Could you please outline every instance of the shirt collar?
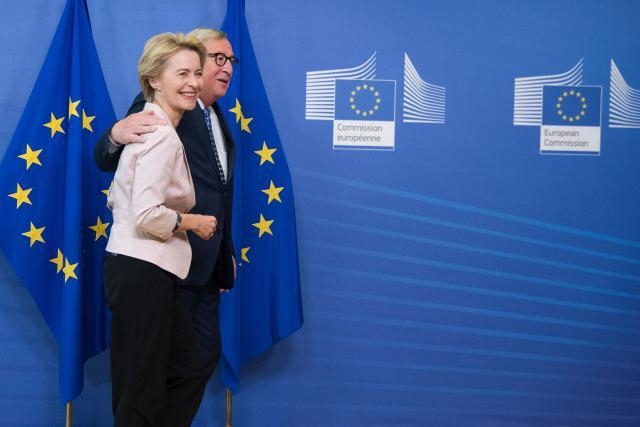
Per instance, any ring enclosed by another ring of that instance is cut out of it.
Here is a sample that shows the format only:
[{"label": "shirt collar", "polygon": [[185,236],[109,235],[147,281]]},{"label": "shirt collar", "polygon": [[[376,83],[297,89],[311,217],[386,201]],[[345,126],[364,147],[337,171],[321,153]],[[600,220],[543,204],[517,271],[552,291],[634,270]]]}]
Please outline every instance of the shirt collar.
[{"label": "shirt collar", "polygon": [[207,108],[204,104],[200,98],[199,99],[198,97],[197,102],[200,108],[204,110],[206,108]]}]

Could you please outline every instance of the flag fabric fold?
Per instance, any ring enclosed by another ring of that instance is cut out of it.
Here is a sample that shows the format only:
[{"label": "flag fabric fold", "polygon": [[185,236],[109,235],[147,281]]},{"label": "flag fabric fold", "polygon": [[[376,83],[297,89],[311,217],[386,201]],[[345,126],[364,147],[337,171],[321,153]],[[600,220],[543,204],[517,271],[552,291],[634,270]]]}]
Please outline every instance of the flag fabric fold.
[{"label": "flag fabric fold", "polygon": [[87,8],[84,0],[68,0],[47,55],[12,139],[3,158],[0,170],[0,245],[10,264],[35,301],[43,317],[59,344],[60,354],[59,384],[61,403],[71,402],[83,389],[83,362],[108,347],[109,319],[102,288],[102,264],[111,216],[106,206],[106,195],[111,177],[98,171],[93,160],[93,148],[97,137],[116,120],[101,69],[92,35]]},{"label": "flag fabric fold", "polygon": [[259,70],[251,41],[245,16],[244,0],[228,0],[225,20],[222,26],[240,62],[235,68],[231,84],[226,96],[218,101],[225,113],[237,146],[237,153],[234,176],[233,235],[238,267],[235,288],[221,298],[220,317],[222,344],[221,378],[224,385],[236,393],[239,389],[240,365],[264,352],[300,328],[303,322],[297,244],[295,212],[291,179],[284,153]]}]

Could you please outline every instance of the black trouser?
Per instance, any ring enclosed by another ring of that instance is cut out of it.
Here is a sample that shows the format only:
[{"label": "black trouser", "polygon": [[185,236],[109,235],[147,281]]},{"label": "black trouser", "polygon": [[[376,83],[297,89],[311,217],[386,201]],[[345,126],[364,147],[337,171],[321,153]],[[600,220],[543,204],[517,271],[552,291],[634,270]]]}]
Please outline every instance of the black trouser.
[{"label": "black trouser", "polygon": [[175,276],[151,263],[122,255],[107,255],[104,266],[104,283],[107,303],[112,312],[111,331],[111,352],[112,398],[115,426],[189,426],[197,411],[201,398],[202,382],[207,379],[199,348],[199,342],[191,323],[188,306],[177,286]]},{"label": "black trouser", "polygon": [[203,392],[207,382],[217,365],[219,361],[221,353],[221,339],[219,327],[219,309],[220,291],[211,280],[203,286],[180,286],[188,302],[192,324],[199,341],[201,354],[207,374],[207,380],[203,386]]}]

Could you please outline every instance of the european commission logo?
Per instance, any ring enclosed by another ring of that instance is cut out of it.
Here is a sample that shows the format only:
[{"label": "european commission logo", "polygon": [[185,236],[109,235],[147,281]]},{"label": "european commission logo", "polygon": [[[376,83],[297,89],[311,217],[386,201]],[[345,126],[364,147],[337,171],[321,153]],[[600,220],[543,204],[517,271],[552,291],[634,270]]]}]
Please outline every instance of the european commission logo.
[{"label": "european commission logo", "polygon": [[387,80],[353,80],[335,79],[335,112],[333,134],[333,148],[347,148],[394,149],[395,123],[395,81]]},{"label": "european commission logo", "polygon": [[[376,54],[375,52],[362,64],[352,68],[315,71],[307,72],[306,83],[306,107],[305,116],[307,120],[333,120],[333,149],[344,149],[395,150],[396,104],[396,80],[376,79]],[[405,53],[402,101],[402,122],[420,124],[445,124],[446,88],[423,81],[407,53]]]},{"label": "european commission logo", "polygon": [[[602,105],[602,86],[583,86],[583,58],[568,71],[558,74],[514,78],[514,109],[513,124],[517,126],[540,126],[540,154],[599,154],[601,149]],[[616,63],[611,58],[610,67],[610,88],[608,122],[608,128],[640,128],[640,91],[628,85]]]},{"label": "european commission logo", "polygon": [[540,130],[540,152],[544,154],[600,154],[601,122],[601,86],[543,86],[543,97],[542,124]]}]

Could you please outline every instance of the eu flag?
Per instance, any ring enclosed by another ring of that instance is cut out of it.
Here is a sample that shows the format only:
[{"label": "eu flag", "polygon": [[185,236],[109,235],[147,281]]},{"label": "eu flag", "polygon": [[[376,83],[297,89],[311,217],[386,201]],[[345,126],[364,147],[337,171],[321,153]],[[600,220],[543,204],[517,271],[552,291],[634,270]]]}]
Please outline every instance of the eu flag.
[{"label": "eu flag", "polygon": [[100,66],[92,36],[86,5],[83,0],[68,0],[51,45],[30,97],[1,164],[0,173],[0,245],[11,265],[32,296],[60,347],[60,395],[63,403],[71,401],[83,390],[83,362],[108,347],[108,313],[104,303],[101,278],[102,262],[110,218],[106,205],[106,192],[109,186],[109,177],[99,172],[93,160],[93,148],[96,138],[116,119]]},{"label": "eu flag", "polygon": [[224,384],[235,392],[239,390],[240,364],[265,351],[301,327],[303,321],[299,274],[295,213],[290,174],[260,74],[249,34],[245,16],[244,0],[228,0],[226,16],[221,29],[226,32],[236,54],[240,59],[227,94],[219,103],[227,115],[237,147],[237,152],[234,177],[233,238],[239,264],[236,283],[232,291],[222,296],[220,312],[222,343],[221,377]]}]

